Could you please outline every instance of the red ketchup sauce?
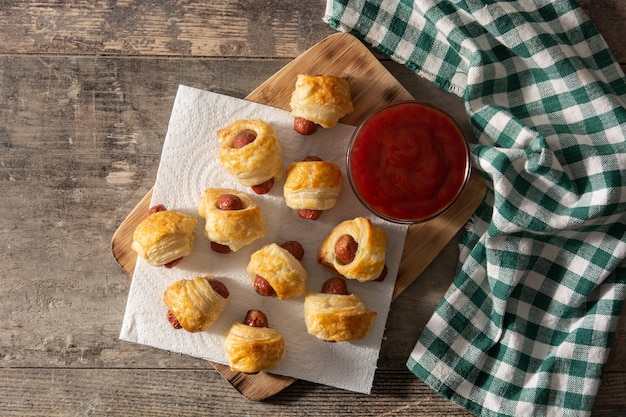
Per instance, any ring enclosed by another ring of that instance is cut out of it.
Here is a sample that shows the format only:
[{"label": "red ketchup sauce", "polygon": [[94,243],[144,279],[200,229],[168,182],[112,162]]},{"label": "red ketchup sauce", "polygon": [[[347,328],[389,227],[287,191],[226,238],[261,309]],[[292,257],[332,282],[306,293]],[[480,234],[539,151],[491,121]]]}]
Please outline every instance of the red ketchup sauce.
[{"label": "red ketchup sauce", "polygon": [[468,145],[458,125],[445,113],[427,104],[415,102],[404,102],[388,106],[370,116],[355,132],[348,154],[348,168],[350,180],[354,190],[363,203],[380,216],[389,220],[403,222],[417,222],[429,219],[446,209],[459,195],[469,176],[470,165]]}]

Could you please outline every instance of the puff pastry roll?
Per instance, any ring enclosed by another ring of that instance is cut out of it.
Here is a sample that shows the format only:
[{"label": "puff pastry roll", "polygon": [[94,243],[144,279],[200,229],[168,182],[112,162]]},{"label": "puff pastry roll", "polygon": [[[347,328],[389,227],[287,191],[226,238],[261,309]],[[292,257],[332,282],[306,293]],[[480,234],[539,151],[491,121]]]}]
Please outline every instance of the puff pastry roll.
[{"label": "puff pastry roll", "polygon": [[233,324],[226,335],[225,344],[226,357],[229,363],[231,370],[246,373],[255,373],[273,368],[278,365],[284,355],[284,338],[274,329],[269,327],[267,319],[264,313],[258,310],[249,310],[243,323],[237,322]]},{"label": "puff pastry roll", "polygon": [[180,280],[169,286],[165,291],[163,299],[168,309],[167,318],[175,329],[182,328],[190,332],[199,332],[207,330],[219,317],[226,307],[229,294],[225,284],[211,276]]},{"label": "puff pastry roll", "polygon": [[247,272],[254,285],[254,289],[259,295],[270,296],[275,296],[282,300],[290,298],[298,297],[307,291],[307,274],[300,261],[304,252],[299,242],[291,241],[280,246],[275,243],[266,245],[251,255],[247,268]]},{"label": "puff pastry roll", "polygon": [[340,169],[335,163],[324,161],[316,157],[307,157],[304,161],[291,163],[287,168],[283,192],[287,206],[296,210],[299,216],[306,219],[317,220],[323,211],[334,207],[343,188],[343,177]]},{"label": "puff pastry roll", "polygon": [[340,278],[332,278],[325,282],[321,292],[308,294],[304,302],[304,318],[308,333],[322,340],[330,342],[341,342],[353,340],[361,340],[367,336],[374,324],[378,313],[369,310],[357,295],[348,293],[345,281]]},{"label": "puff pastry roll", "polygon": [[220,141],[219,160],[224,169],[238,181],[242,186],[251,187],[258,194],[264,194],[270,191],[275,180],[282,178],[282,152],[276,135],[272,127],[263,121],[258,120],[236,120],[226,127],[217,131],[217,135]]},{"label": "puff pastry roll", "polygon": [[151,266],[163,266],[170,268],[174,266],[184,257],[190,254],[194,247],[194,229],[198,219],[177,211],[168,210],[161,204],[150,208],[146,216],[137,226],[134,232],[131,248]]},{"label": "puff pastry roll", "polygon": [[335,126],[340,118],[353,111],[353,107],[349,83],[345,78],[326,75],[311,75],[299,74],[296,79],[295,88],[290,99],[291,115],[294,119],[294,128],[299,134],[308,135],[315,133],[319,125],[325,128],[331,128]]},{"label": "puff pastry roll", "polygon": [[266,223],[260,208],[247,194],[239,191],[225,188],[207,188],[199,205],[198,212],[205,220],[205,235],[211,243],[211,248],[215,251],[221,253],[235,252],[257,239],[264,237],[266,230]]},{"label": "puff pastry roll", "polygon": [[386,255],[386,232],[373,224],[370,220],[364,217],[358,217],[351,220],[347,220],[337,225],[323,241],[318,251],[318,262],[347,278],[361,281],[382,280],[386,273],[385,259]]}]

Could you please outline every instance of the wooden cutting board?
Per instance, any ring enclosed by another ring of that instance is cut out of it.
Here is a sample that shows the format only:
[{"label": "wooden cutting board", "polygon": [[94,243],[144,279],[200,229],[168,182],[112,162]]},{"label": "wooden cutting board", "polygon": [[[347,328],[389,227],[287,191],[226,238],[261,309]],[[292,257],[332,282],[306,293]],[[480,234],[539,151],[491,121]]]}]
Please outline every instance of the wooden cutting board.
[{"label": "wooden cutting board", "polygon": [[[247,96],[247,100],[289,110],[289,101],[294,87],[297,74],[322,74],[346,77],[350,84],[354,108],[354,112],[342,119],[341,123],[355,125],[370,111],[389,103],[413,98],[358,39],[349,34],[337,33],[315,45],[272,76]],[[464,225],[483,199],[486,189],[485,182],[476,174],[472,174],[464,192],[451,208],[444,214],[435,219],[409,227],[393,295],[394,299],[416,279]],[[215,369],[248,399],[259,401],[270,397],[293,383],[295,379],[264,372],[253,375],[249,375],[231,371],[228,366],[216,363],[211,363]],[[127,273],[132,277],[137,256],[131,248],[133,232],[150,206],[151,190],[137,205],[122,223],[112,237],[111,246],[113,256]]]}]

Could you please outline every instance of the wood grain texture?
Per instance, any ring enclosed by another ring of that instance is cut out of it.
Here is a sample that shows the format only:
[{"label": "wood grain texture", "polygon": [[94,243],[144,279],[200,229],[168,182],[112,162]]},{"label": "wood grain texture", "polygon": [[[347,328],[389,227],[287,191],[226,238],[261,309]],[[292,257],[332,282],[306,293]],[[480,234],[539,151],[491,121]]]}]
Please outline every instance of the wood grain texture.
[{"label": "wood grain texture", "polygon": [[228,0],[218,1],[189,0],[181,2],[128,0],[123,1],[87,0],[36,2],[21,0],[3,0],[0,10],[0,33],[3,33],[2,52],[9,54],[33,54],[123,56],[160,56],[294,58],[320,39],[320,34],[331,35],[333,30],[322,22],[320,13],[324,8],[324,0],[300,2],[274,1],[270,3],[251,0]]},{"label": "wood grain texture", "polygon": [[[160,56],[294,58],[334,31],[321,20],[325,4],[325,0],[312,0],[304,2],[273,1],[269,3],[250,0],[226,0],[215,2],[200,0],[187,0],[183,2],[88,0],[33,2],[25,0],[3,0],[0,10],[0,31],[3,35],[0,50],[3,54],[36,54],[110,56]],[[579,5],[592,19],[622,64],[626,64],[626,48],[623,41],[623,23],[626,16],[626,8],[622,0],[578,0]]]},{"label": "wood grain texture", "polygon": [[[473,416],[441,397],[407,371],[399,370],[377,372],[374,391],[369,395],[357,395],[300,380],[265,402],[254,402],[243,399],[217,373],[199,369],[143,369],[139,370],[121,369],[0,369],[0,389],[6,397],[19,400],[3,403],[2,417],[40,416],[45,417],[65,416],[120,415],[127,417],[163,416],[191,417],[196,416],[295,416],[299,417],[378,416],[469,417]],[[592,414],[593,417],[618,417],[623,415],[621,404],[610,398],[620,397],[626,389],[626,379],[621,375],[608,375]],[[36,391],[32,387],[42,387]]]},{"label": "wood grain texture", "polygon": [[[302,2],[226,0],[217,5],[201,0],[162,2],[151,0],[73,0],[41,2],[6,0],[0,2],[0,227],[1,244],[0,257],[0,392],[0,416],[189,416],[212,415],[281,416],[394,415],[471,417],[454,404],[441,398],[406,370],[405,363],[418,337],[453,278],[458,257],[457,238],[447,244],[421,275],[391,305],[372,394],[361,395],[298,380],[265,402],[250,401],[240,395],[210,364],[197,359],[118,340],[129,284],[128,276],[110,255],[110,239],[122,221],[153,185],[173,102],[179,83],[243,98],[312,45],[333,33],[321,20],[324,0]],[[591,417],[622,416],[626,400],[626,315],[623,311]],[[621,0],[579,0],[624,66],[626,62],[626,3]],[[463,104],[401,66],[379,56],[381,63],[413,97],[435,102],[460,121],[464,115]],[[233,15],[229,29],[212,26],[211,12]],[[462,128],[471,136],[471,127],[465,122]],[[276,26],[273,17],[288,23]]]}]

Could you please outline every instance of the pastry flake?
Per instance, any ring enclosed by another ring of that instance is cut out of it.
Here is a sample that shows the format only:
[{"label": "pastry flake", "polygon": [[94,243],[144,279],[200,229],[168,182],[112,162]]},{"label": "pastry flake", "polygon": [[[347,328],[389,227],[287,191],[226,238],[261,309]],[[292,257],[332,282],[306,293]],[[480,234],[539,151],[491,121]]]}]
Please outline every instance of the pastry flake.
[{"label": "pastry flake", "polygon": [[336,294],[312,293],[305,296],[304,307],[304,317],[308,333],[322,340],[334,342],[341,342],[353,340],[360,340],[365,338],[373,326],[377,313],[369,310],[356,294]]},{"label": "pastry flake", "polygon": [[[265,220],[260,208],[247,194],[239,191],[225,188],[207,188],[204,193],[203,197],[199,204],[198,212],[205,220],[205,235],[210,241],[227,247],[234,252],[260,238],[265,237],[266,227]],[[218,206],[221,195],[234,196],[240,200],[242,205],[240,209],[222,209]]]},{"label": "pastry flake", "polygon": [[[226,357],[229,363],[231,370],[239,372],[250,373],[255,373],[273,368],[278,365],[284,354],[285,347],[283,337],[274,329],[269,327],[266,316],[261,312],[257,310],[249,310],[243,323],[237,322],[233,324],[226,335],[225,344]],[[251,313],[255,313],[256,319],[250,319]]]},{"label": "pastry flake", "polygon": [[199,332],[207,330],[219,317],[226,307],[227,303],[228,292],[223,284],[217,280],[212,286],[212,281],[216,281],[213,276],[207,276],[180,280],[167,287],[164,293],[163,300],[167,307],[169,312],[173,315],[182,328],[190,332]]},{"label": "pastry flake", "polygon": [[236,120],[226,127],[215,132],[220,142],[219,155],[220,162],[224,169],[238,181],[242,186],[263,188],[263,192],[254,191],[259,194],[267,192],[275,180],[282,178],[282,153],[277,136],[270,125],[261,120]]},{"label": "pastry flake", "polygon": [[[295,88],[290,99],[291,115],[296,120],[300,118],[316,124],[325,128],[331,128],[335,126],[340,119],[354,110],[351,97],[350,87],[348,82],[345,78],[327,75],[313,75],[299,74],[296,79]],[[303,134],[310,134],[315,131],[309,133],[299,132]]]},{"label": "pastry flake", "polygon": [[275,243],[270,243],[252,254],[246,269],[251,281],[256,284],[257,277],[262,277],[269,285],[277,297],[282,300],[289,298],[299,297],[307,291],[307,273],[299,260],[286,249]]},{"label": "pastry flake", "polygon": [[149,264],[153,266],[165,266],[170,267],[179,260],[193,252],[195,238],[194,229],[197,223],[197,219],[180,212],[166,209],[162,206],[159,210],[154,210],[156,206],[151,209],[151,213],[138,224],[134,232],[131,247],[135,252]]},{"label": "pastry flake", "polygon": [[[349,279],[354,279],[360,281],[370,281],[379,279],[385,274],[386,248],[386,232],[372,223],[369,219],[361,216],[351,220],[347,220],[337,225],[325,239],[320,246],[317,257],[319,262],[334,271]],[[354,242],[351,244],[342,244],[350,238]],[[345,253],[351,248],[352,253]]]},{"label": "pastry flake", "polygon": [[335,163],[319,160],[304,160],[306,161],[295,162],[289,165],[286,170],[286,179],[283,190],[285,201],[287,206],[298,211],[298,213],[301,217],[308,218],[302,215],[303,211],[316,211],[321,212],[329,209],[335,206],[343,187],[343,177],[340,169]]}]

